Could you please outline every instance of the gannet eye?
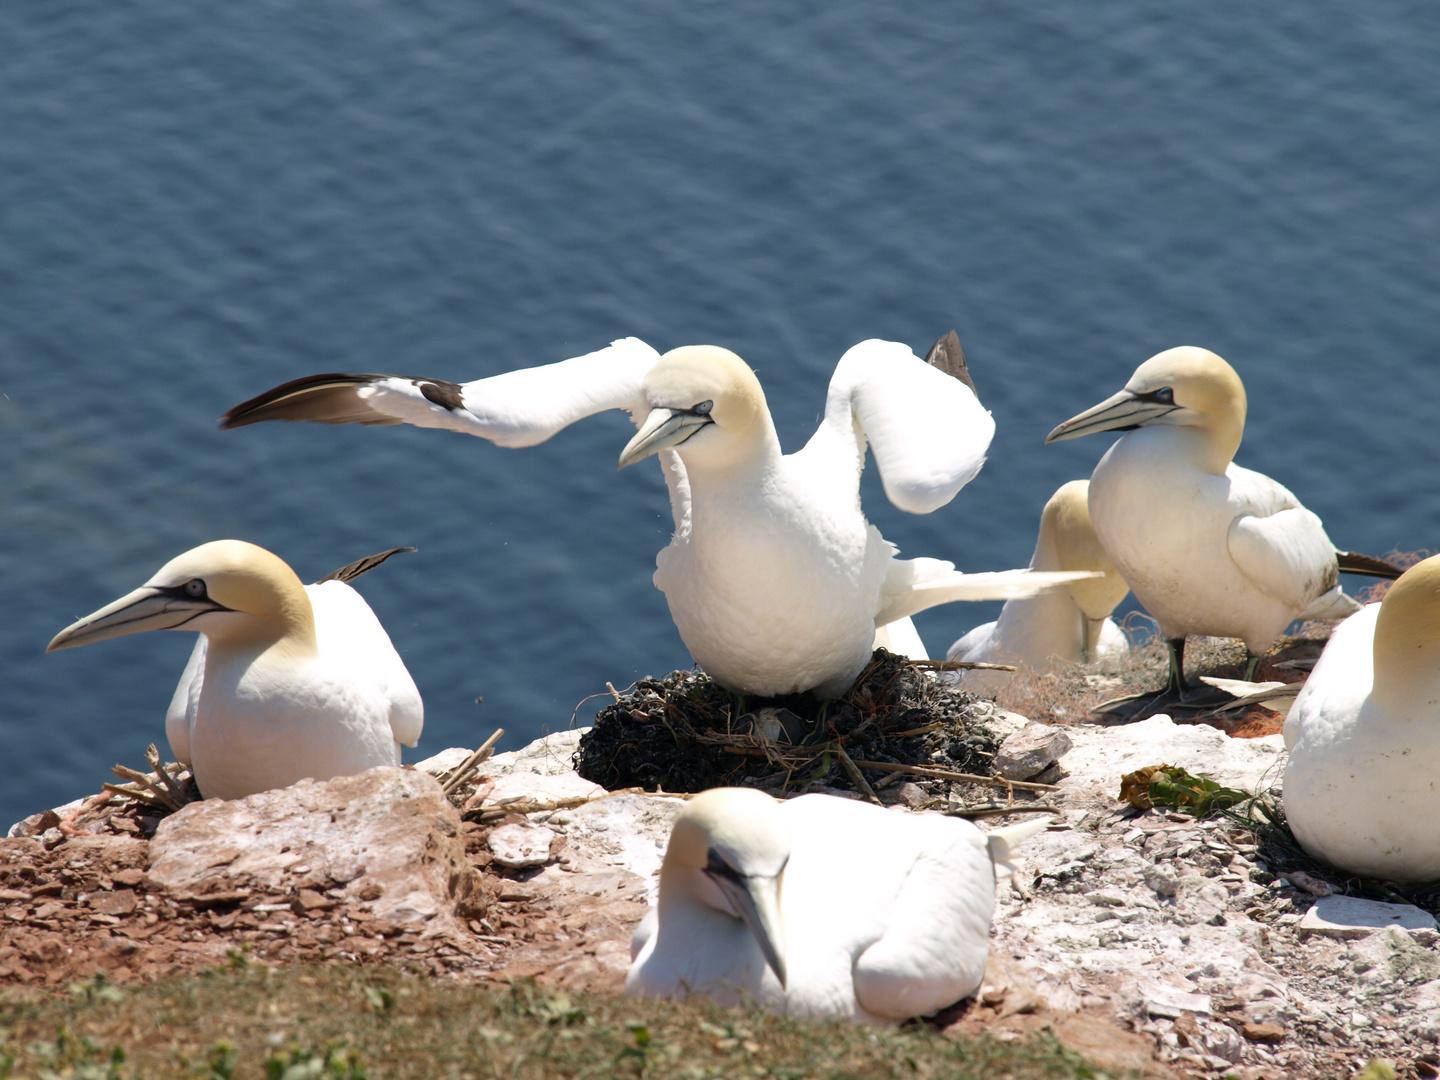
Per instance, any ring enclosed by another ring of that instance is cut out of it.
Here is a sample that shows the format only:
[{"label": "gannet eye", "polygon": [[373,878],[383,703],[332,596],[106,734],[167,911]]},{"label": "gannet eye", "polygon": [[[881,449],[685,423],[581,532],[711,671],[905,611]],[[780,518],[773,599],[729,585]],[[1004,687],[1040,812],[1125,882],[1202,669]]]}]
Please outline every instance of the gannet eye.
[{"label": "gannet eye", "polygon": [[742,875],[719,856],[713,849],[709,849],[708,854],[708,862],[704,872],[710,875],[727,879],[733,882],[738,882],[742,881]]},{"label": "gannet eye", "polygon": [[692,414],[700,416],[708,416],[711,412],[713,408],[713,400],[707,400],[697,404],[689,410]]},{"label": "gannet eye", "polygon": [[197,578],[186,582],[183,586],[183,590],[187,596],[198,599],[206,596],[206,586],[204,581]]},{"label": "gannet eye", "polygon": [[1153,397],[1155,401],[1169,405],[1174,405],[1174,396],[1173,389],[1169,387],[1164,387],[1154,392]]}]

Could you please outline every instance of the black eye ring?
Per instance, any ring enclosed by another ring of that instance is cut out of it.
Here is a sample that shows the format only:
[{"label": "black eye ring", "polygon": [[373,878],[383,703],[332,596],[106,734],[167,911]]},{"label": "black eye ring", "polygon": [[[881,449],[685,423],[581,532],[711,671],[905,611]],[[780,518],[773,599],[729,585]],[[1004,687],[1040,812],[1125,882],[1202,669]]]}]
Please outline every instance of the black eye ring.
[{"label": "black eye ring", "polygon": [[205,582],[201,579],[195,578],[185,583],[182,587],[186,595],[192,598],[196,599],[205,598],[207,591]]},{"label": "black eye ring", "polygon": [[693,414],[699,416],[708,416],[711,412],[713,408],[713,400],[707,400],[699,403],[689,410]]}]

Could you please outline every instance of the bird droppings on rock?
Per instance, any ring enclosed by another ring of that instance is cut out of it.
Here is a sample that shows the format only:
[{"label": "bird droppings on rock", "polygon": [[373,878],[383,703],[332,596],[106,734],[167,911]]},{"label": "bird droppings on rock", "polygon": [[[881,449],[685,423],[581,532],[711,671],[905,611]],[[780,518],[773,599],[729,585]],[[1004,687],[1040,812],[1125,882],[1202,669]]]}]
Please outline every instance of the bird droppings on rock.
[{"label": "bird droppings on rock", "polygon": [[558,836],[553,830],[540,825],[520,824],[500,825],[491,831],[487,842],[496,863],[503,867],[516,870],[542,866],[549,862],[551,855],[551,846]]},{"label": "bird droppings on rock", "polygon": [[1031,721],[1018,731],[1011,733],[1001,742],[994,760],[995,774],[1011,780],[1024,781],[1037,778],[1072,748],[1073,743],[1063,728]]},{"label": "bird droppings on rock", "polygon": [[[820,701],[808,693],[765,699],[734,694],[699,672],[674,672],[661,679],[643,679],[599,713],[591,730],[581,739],[574,763],[580,775],[611,790],[639,787],[649,791],[696,792],[719,786],[746,786],[793,793],[810,786],[855,791],[861,788],[843,759],[925,767],[989,776],[1000,739],[990,721],[997,711],[992,704],[948,686],[905,659],[877,649],[868,666],[842,700]],[[896,773],[860,767],[869,785],[885,785]],[[912,781],[925,789],[945,787],[917,777]]]}]

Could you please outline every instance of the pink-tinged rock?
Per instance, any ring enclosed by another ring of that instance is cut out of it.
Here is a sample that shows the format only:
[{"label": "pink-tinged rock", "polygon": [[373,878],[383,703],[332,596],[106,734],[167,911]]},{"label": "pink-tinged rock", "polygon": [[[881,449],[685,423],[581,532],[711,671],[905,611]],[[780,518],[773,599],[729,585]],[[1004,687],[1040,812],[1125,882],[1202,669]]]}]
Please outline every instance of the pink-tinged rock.
[{"label": "pink-tinged rock", "polygon": [[550,847],[556,836],[553,830],[541,826],[522,824],[512,824],[494,828],[488,838],[488,844],[496,863],[511,869],[521,869],[545,865],[550,860]]},{"label": "pink-tinged rock", "polygon": [[376,918],[401,922],[424,921],[439,915],[472,915],[485,901],[459,836],[460,817],[433,777],[419,771],[382,767],[325,782],[304,780],[288,788],[260,793],[238,800],[208,800],[190,804],[161,822],[150,844],[149,885],[185,896],[250,889],[289,895],[303,889],[343,889],[346,900],[367,900]]},{"label": "pink-tinged rock", "polygon": [[1022,728],[1006,737],[999,747],[993,762],[996,774],[1010,780],[1025,781],[1037,776],[1073,748],[1073,741],[1062,728],[1031,721]]}]

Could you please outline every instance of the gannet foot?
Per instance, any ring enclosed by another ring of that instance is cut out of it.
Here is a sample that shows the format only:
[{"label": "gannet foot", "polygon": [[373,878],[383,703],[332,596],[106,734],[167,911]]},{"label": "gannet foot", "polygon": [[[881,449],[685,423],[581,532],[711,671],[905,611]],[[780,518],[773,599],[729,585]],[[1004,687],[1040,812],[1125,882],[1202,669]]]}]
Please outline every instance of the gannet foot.
[{"label": "gannet foot", "polygon": [[1091,710],[1093,714],[1106,716],[1125,723],[1138,721],[1160,714],[1185,714],[1186,718],[1194,714],[1211,711],[1234,702],[1234,696],[1211,686],[1188,687],[1178,692],[1172,687],[1168,686],[1160,690],[1116,698],[1102,703]]}]

